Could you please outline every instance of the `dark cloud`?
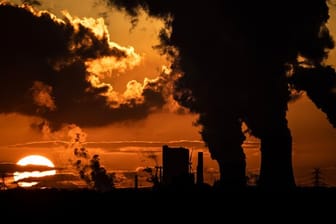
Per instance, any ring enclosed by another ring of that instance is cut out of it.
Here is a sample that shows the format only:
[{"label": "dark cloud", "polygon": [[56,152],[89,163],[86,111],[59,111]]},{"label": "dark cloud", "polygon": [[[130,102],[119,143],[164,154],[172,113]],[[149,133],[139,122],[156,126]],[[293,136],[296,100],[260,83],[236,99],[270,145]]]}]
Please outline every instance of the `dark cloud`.
[{"label": "dark cloud", "polygon": [[60,19],[47,12],[37,11],[29,6],[19,6],[2,3],[0,7],[0,27],[2,31],[0,37],[0,81],[1,85],[0,92],[1,101],[0,106],[0,113],[11,113],[15,112],[27,115],[37,116],[43,118],[45,122],[34,127],[41,127],[49,123],[53,130],[60,128],[62,124],[74,123],[81,126],[97,126],[120,121],[141,119],[147,116],[151,112],[161,108],[166,102],[168,76],[164,74],[155,79],[146,79],[143,83],[133,80],[129,82],[124,93],[115,91],[112,85],[104,82],[107,71],[124,72],[139,63],[140,57],[131,47],[126,48],[110,41],[106,27],[101,19],[75,18],[68,14],[64,14],[64,18]]},{"label": "dark cloud", "polygon": [[0,163],[0,174],[12,174],[15,172],[24,172],[41,171],[45,171],[58,169],[59,168],[45,166],[41,165],[27,165],[23,166],[12,163]]},{"label": "dark cloud", "polygon": [[35,182],[35,184],[31,187],[40,189],[45,188],[55,188],[59,189],[64,188],[70,189],[68,188],[76,188],[83,187],[83,184],[81,184],[82,180],[79,177],[72,174],[68,174],[64,173],[65,174],[59,174],[49,175],[38,177],[30,177],[19,179],[13,182],[13,183],[18,184],[27,183],[31,183]]},{"label": "dark cloud", "polygon": [[[307,1],[303,0],[263,1],[252,1],[218,0],[183,2],[175,0],[136,0],[132,1],[108,0],[110,4],[136,18],[142,8],[150,15],[160,17],[166,21],[166,30],[162,30],[160,37],[162,42],[159,47],[162,52],[169,54],[173,62],[172,68],[174,72],[182,74],[175,84],[175,99],[182,105],[199,115],[198,124],[202,126],[201,134],[209,149],[213,158],[219,162],[222,182],[240,184],[245,182],[245,156],[241,146],[245,138],[242,128],[242,121],[246,123],[251,134],[261,139],[262,161],[260,183],[266,185],[294,186],[294,180],[291,162],[292,140],[286,117],[287,105],[291,97],[288,76],[296,65],[303,67],[299,63],[300,56],[313,69],[321,68],[329,50],[335,46],[326,25],[329,18],[327,0]],[[309,75],[296,78],[296,88],[307,90],[308,94],[319,107],[328,114],[329,120],[333,121],[336,110],[330,108],[331,104],[335,105],[335,99],[326,94],[324,81],[313,83]],[[305,80],[315,87],[312,88],[298,83]]]},{"label": "dark cloud", "polygon": [[35,181],[46,183],[50,183],[51,186],[52,184],[52,183],[64,181],[76,181],[80,180],[78,176],[72,174],[68,174],[64,173],[65,174],[59,174],[49,175],[38,177],[28,177],[20,179],[16,181],[17,183],[22,182],[37,182]]}]

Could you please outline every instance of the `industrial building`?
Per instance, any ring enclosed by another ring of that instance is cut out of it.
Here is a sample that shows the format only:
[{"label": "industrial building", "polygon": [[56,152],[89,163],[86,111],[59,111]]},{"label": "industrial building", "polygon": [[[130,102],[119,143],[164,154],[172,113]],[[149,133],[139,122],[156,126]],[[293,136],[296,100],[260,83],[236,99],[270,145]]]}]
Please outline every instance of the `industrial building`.
[{"label": "industrial building", "polygon": [[162,145],[162,167],[163,171],[162,176],[162,184],[166,186],[189,186],[194,184],[195,180],[194,175],[191,169],[191,163],[189,153],[189,149],[181,147],[170,147],[166,145]]}]

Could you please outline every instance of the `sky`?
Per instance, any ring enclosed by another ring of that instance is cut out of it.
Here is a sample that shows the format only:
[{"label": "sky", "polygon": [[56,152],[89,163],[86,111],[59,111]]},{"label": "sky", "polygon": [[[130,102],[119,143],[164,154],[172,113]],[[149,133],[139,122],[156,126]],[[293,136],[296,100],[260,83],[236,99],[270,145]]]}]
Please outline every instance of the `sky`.
[{"label": "sky", "polygon": [[[0,115],[0,162],[15,163],[22,157],[33,154],[46,155],[57,167],[66,168],[68,172],[74,170],[69,161],[75,160],[71,144],[74,138],[74,132],[81,133],[83,144],[91,155],[98,154],[102,165],[109,171],[120,172],[118,178],[126,183],[127,175],[122,175],[123,170],[135,172],[139,167],[161,165],[161,148],[163,144],[186,147],[192,150],[193,167],[196,168],[196,151],[204,151],[205,180],[212,183],[217,174],[217,163],[211,159],[199,133],[200,127],[193,125],[197,116],[180,107],[169,96],[170,91],[168,83],[169,75],[169,61],[152,47],[159,44],[158,35],[163,25],[162,21],[147,17],[144,13],[140,18],[137,25],[133,27],[129,16],[108,7],[100,1],[92,0],[56,0],[44,0],[37,10],[46,10],[61,19],[66,16],[69,25],[80,27],[86,24],[98,24],[98,33],[109,34],[109,39],[94,49],[85,50],[85,38],[95,41],[95,36],[90,32],[84,37],[78,34],[78,48],[74,49],[75,52],[83,52],[87,55],[81,59],[81,64],[72,66],[68,72],[61,65],[68,65],[75,56],[68,52],[65,61],[58,61],[57,55],[51,59],[57,61],[52,65],[60,67],[57,74],[66,75],[72,71],[80,71],[84,65],[88,71],[91,84],[94,88],[88,90],[84,83],[76,83],[77,78],[62,77],[70,83],[59,81],[62,88],[67,88],[66,92],[76,95],[75,89],[84,90],[86,98],[77,100],[91,100],[104,95],[107,99],[104,105],[108,104],[112,107],[106,108],[94,100],[89,108],[83,107],[83,104],[72,101],[60,90],[55,101],[49,97],[57,90],[46,82],[35,82],[31,85],[32,107],[24,105],[22,110],[4,105]],[[336,131],[328,121],[323,113],[304,95],[295,101],[290,103],[287,116],[293,139],[293,165],[297,184],[308,184],[314,167],[321,168],[326,183],[336,187]],[[243,147],[247,157],[247,172],[258,173],[260,158],[258,139],[248,136]],[[328,26],[332,35],[336,37],[336,7],[331,6]],[[109,70],[105,70],[109,62],[96,60],[98,54],[120,63]],[[336,67],[336,51],[332,50],[326,63]],[[1,98],[10,100],[23,97],[19,91],[11,97],[2,93]],[[55,117],[52,112],[60,105],[68,106]],[[66,126],[60,126],[63,118],[74,122]],[[22,33],[32,40],[39,37],[35,34]],[[83,115],[92,117],[85,122],[78,122]],[[161,96],[156,89],[164,90],[167,95]],[[20,64],[23,70],[28,69],[25,64]],[[10,81],[8,87],[16,91]],[[18,41],[24,41],[26,36],[21,36]],[[46,124],[41,117],[51,122]],[[33,48],[39,42],[30,44]],[[27,57],[40,57],[33,54]],[[21,1],[9,1],[16,4]],[[127,119],[133,115],[136,119]],[[33,116],[35,112],[41,116]],[[38,67],[34,72],[39,73]],[[136,117],[132,111],[138,113]],[[109,111],[113,115],[108,117]],[[105,112],[94,113],[100,110]],[[73,93],[68,89],[74,89]]]}]

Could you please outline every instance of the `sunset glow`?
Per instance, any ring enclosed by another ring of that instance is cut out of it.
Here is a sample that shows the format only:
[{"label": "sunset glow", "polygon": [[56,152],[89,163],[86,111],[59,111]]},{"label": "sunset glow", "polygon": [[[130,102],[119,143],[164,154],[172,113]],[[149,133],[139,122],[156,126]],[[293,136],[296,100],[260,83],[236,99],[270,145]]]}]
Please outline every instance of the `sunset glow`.
[{"label": "sunset glow", "polygon": [[[26,182],[22,181],[22,183],[20,180],[27,178],[34,177],[41,177],[54,175],[56,174],[56,170],[48,170],[46,171],[42,171],[22,172],[15,172],[13,178],[14,176],[14,181],[18,182],[19,180],[18,185],[22,187],[30,187],[35,185],[39,182]],[[21,159],[17,162],[17,165],[25,166],[28,165],[38,165],[50,167],[55,167],[55,166],[52,161],[51,161],[47,158],[43,156],[37,155],[31,155],[25,157]]]},{"label": "sunset glow", "polygon": [[[248,1],[242,5],[232,0],[222,0],[198,2],[190,1],[141,0],[137,1],[111,0],[60,0],[56,1],[46,0],[0,0],[0,43],[1,47],[0,60],[0,137],[0,170],[6,178],[3,182],[10,188],[35,186],[78,187],[84,186],[92,189],[95,185],[88,168],[94,161],[106,170],[106,174],[113,176],[117,187],[132,187],[139,167],[152,168],[162,166],[162,146],[185,147],[190,150],[190,162],[194,173],[197,168],[197,152],[204,152],[204,182],[211,185],[220,178],[220,163],[232,160],[222,153],[231,148],[239,151],[239,161],[231,164],[245,164],[240,179],[245,181],[245,176],[259,177],[265,145],[272,152],[288,150],[290,157],[287,161],[292,167],[274,169],[280,172],[286,169],[297,186],[313,186],[311,171],[319,167],[328,186],[336,186],[336,68],[336,51],[334,44],[336,37],[336,0],[320,0],[316,1],[288,0],[279,1],[276,8],[259,1]],[[48,167],[38,171],[28,168],[29,164]],[[153,184],[140,178],[139,186]],[[2,163],[12,164],[14,168],[8,171]],[[276,161],[265,164],[279,165]],[[83,170],[89,175],[83,177]]]}]

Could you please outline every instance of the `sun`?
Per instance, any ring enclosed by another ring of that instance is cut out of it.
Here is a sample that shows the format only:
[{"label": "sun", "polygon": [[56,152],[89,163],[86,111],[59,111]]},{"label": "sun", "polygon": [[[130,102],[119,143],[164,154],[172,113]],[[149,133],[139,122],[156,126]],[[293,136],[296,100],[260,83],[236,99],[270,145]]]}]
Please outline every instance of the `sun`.
[{"label": "sun", "polygon": [[42,165],[50,167],[55,167],[55,166],[52,161],[47,158],[43,156],[37,155],[29,155],[31,156],[27,156],[21,159],[17,162],[17,165],[25,166],[26,165]]},{"label": "sun", "polygon": [[[47,176],[54,175],[56,174],[56,170],[49,170],[45,171],[39,171],[19,172],[15,172],[13,177],[15,182],[17,182],[19,186],[24,187],[30,187],[37,184],[39,182],[33,181],[34,182],[29,182],[19,181],[28,178],[35,178]],[[40,155],[29,155],[19,160],[16,164],[21,166],[34,165],[44,166],[53,168],[55,166],[52,161],[45,157]]]}]

